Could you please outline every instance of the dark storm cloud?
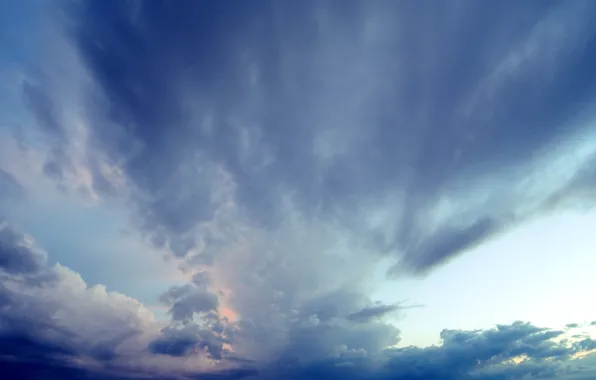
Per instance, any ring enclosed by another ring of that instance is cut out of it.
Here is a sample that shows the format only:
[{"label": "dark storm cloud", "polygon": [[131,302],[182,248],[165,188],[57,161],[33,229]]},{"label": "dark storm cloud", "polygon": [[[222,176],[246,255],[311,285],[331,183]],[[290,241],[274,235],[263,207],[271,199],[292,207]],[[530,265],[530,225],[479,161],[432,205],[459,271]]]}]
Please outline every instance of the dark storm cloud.
[{"label": "dark storm cloud", "polygon": [[[64,363],[54,363],[50,362],[38,363],[32,363],[13,361],[0,361],[0,369],[4,376],[8,376],[9,379],[17,378],[27,380],[36,380],[40,379],[49,380],[145,380],[155,378],[152,373],[126,374],[110,373],[115,371],[107,372],[103,370],[80,368],[74,367]],[[239,369],[241,370],[211,372],[213,373],[191,374],[183,377],[177,376],[159,376],[159,380],[178,380],[182,379],[197,380],[240,380],[255,375],[256,371],[253,369]]]},{"label": "dark storm cloud", "polygon": [[[70,366],[64,363],[55,363],[48,361],[41,363],[34,363],[15,361],[0,361],[0,369],[5,377],[12,378],[16,378],[28,380],[44,379],[53,380],[131,380],[136,378],[131,376],[122,376],[107,374],[103,371],[96,371],[87,369],[83,369]],[[139,379],[144,377],[135,377]]]},{"label": "dark storm cloud", "polygon": [[[214,198],[217,167],[231,173],[240,205],[259,223],[270,224],[281,218],[279,205],[289,193],[302,211],[341,221],[365,235],[379,236],[379,230],[360,224],[366,207],[402,188],[404,194],[400,205],[386,205],[390,220],[401,221],[383,238],[379,248],[404,253],[403,267],[420,274],[499,232],[509,224],[519,201],[513,193],[506,210],[496,210],[486,203],[476,205],[466,224],[447,219],[435,232],[427,231],[420,215],[434,208],[441,195],[474,177],[531,160],[535,154],[557,139],[576,132],[573,122],[583,103],[594,96],[594,79],[584,74],[596,63],[593,29],[583,28],[596,10],[592,2],[580,1],[570,4],[534,1],[523,3],[507,1],[481,6],[471,2],[426,6],[424,2],[374,3],[349,1],[301,2],[278,3],[264,1],[245,6],[224,2],[176,1],[126,2],[110,0],[69,3],[69,33],[83,62],[100,89],[99,102],[86,108],[94,137],[112,162],[122,162],[126,176],[141,193],[137,201],[144,228],[159,242],[168,242],[180,256],[198,244],[191,231],[198,223],[210,220],[218,205]],[[28,86],[34,109],[50,130],[55,130],[49,105]],[[568,24],[565,34],[553,32]],[[459,194],[474,190],[462,187]],[[573,193],[572,187],[560,196]]]}]

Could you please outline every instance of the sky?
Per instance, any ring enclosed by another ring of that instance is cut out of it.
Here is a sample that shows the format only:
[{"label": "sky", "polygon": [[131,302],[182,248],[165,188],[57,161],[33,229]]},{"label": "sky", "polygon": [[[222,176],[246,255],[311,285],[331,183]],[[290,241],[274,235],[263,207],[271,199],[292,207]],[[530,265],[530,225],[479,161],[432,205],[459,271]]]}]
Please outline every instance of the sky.
[{"label": "sky", "polygon": [[596,79],[596,5],[595,1],[257,0],[246,2],[227,0],[7,0],[0,5],[0,372],[19,379],[334,380],[584,380],[596,378],[596,305],[594,301],[596,254]]}]

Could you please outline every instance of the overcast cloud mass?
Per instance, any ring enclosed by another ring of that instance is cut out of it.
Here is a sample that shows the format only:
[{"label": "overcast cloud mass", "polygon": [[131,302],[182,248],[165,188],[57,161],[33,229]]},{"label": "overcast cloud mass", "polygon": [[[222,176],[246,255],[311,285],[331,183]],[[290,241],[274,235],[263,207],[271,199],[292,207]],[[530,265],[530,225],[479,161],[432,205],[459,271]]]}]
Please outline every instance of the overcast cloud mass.
[{"label": "overcast cloud mass", "polygon": [[[398,303],[373,297],[378,286],[426,277],[526,223],[564,211],[586,213],[596,205],[596,25],[596,1],[414,1],[290,0],[285,1],[127,0],[16,0],[2,3],[0,37],[0,165],[0,372],[19,379],[246,379],[451,380],[586,379],[596,377],[596,322],[569,320],[566,326],[542,326],[530,321],[506,321],[490,328],[444,329],[436,346],[403,346],[400,322],[416,310],[433,306],[403,297]],[[461,270],[457,281],[465,281],[470,272]],[[539,276],[540,262],[526,280]],[[468,269],[490,272],[494,267]]]}]

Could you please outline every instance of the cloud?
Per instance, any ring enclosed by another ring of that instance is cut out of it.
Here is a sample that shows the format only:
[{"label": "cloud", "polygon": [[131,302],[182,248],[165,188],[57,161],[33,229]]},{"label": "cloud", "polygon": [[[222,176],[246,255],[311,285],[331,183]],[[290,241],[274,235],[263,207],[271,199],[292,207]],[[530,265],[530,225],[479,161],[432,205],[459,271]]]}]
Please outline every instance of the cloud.
[{"label": "cloud", "polygon": [[[559,373],[558,363],[544,358],[566,358],[568,349],[549,340],[555,336],[530,325],[516,324],[482,332],[445,331],[441,347],[386,350],[400,341],[400,330],[381,316],[400,309],[394,305],[375,305],[370,296],[380,260],[390,257],[396,262],[390,275],[424,274],[525,220],[577,199],[593,203],[589,189],[594,173],[588,169],[596,149],[588,124],[594,119],[584,107],[594,96],[593,78],[584,74],[594,65],[591,22],[596,10],[591,1],[553,6],[507,2],[485,6],[461,2],[459,6],[394,3],[390,4],[314,2],[287,4],[268,2],[230,7],[225,1],[207,4],[190,0],[149,2],[94,0],[61,2],[61,17],[51,19],[61,31],[50,61],[41,60],[40,75],[28,75],[21,88],[47,150],[44,173],[62,184],[101,199],[125,198],[138,228],[157,246],[183,259],[186,271],[203,271],[209,277],[171,288],[161,298],[170,311],[170,323],[145,341],[147,358],[180,364],[189,354],[208,362],[243,360],[258,362],[264,378],[342,377],[349,378],[492,378]],[[133,345],[144,323],[130,299],[98,321],[89,336],[74,341],[72,349],[100,361],[118,356],[124,343]],[[109,306],[119,297],[79,283],[71,274],[58,274],[58,284],[72,281],[80,291],[76,302],[98,292]],[[73,326],[91,318],[70,309]],[[502,363],[526,355],[532,359],[517,365]],[[55,72],[71,72],[64,85]],[[98,335],[107,340],[94,352]],[[232,311],[236,318],[222,316],[224,307]],[[390,352],[388,362],[377,359]]]},{"label": "cloud", "polygon": [[[587,371],[571,362],[573,355],[595,349],[591,337],[582,336],[572,341],[563,338],[565,332],[537,327],[529,323],[517,322],[487,330],[445,330],[441,333],[442,345],[425,348],[387,348],[398,342],[397,329],[374,319],[388,312],[397,310],[402,306],[376,304],[348,312],[352,305],[365,300],[361,296],[338,291],[311,300],[293,313],[282,352],[268,362],[261,362],[257,371],[223,345],[235,343],[249,332],[260,334],[255,325],[244,330],[213,313],[218,306],[193,295],[208,293],[204,287],[209,283],[209,276],[202,272],[195,275],[191,285],[169,289],[162,298],[170,306],[182,301],[194,306],[193,312],[203,318],[173,318],[179,325],[171,325],[158,332],[149,312],[135,300],[118,293],[108,292],[101,286],[88,287],[77,274],[59,265],[51,267],[45,264],[45,255],[35,244],[32,238],[20,233],[5,222],[0,230],[3,256],[13,258],[2,262],[3,281],[0,290],[0,368],[6,373],[13,373],[25,378],[35,378],[42,374],[69,379],[96,378],[118,379],[131,378],[239,379],[243,378],[272,379],[281,377],[298,380],[310,378],[345,379],[491,379],[544,378]],[[218,369],[203,363],[203,367],[185,368],[177,357],[193,355],[194,360],[200,360],[202,351],[208,352],[210,358],[231,363],[232,369]],[[55,275],[46,282],[27,282],[21,276],[41,275],[45,270]],[[14,264],[19,255],[28,265]],[[143,365],[129,366],[128,360],[140,361]],[[157,360],[165,355],[171,362]]]},{"label": "cloud", "polygon": [[470,249],[484,241],[490,236],[495,234],[504,227],[497,221],[489,218],[474,221],[471,225],[461,228],[447,228],[441,231],[435,233],[432,239],[425,240],[421,243],[421,247],[414,248],[406,254],[402,265],[394,267],[393,271],[403,270],[404,266],[407,270],[422,273],[432,268],[432,263],[446,261],[453,253]]},{"label": "cloud", "polygon": [[[396,350],[391,354],[390,367],[394,369],[394,376],[406,378],[454,379],[468,376],[472,378],[487,379],[523,378],[524,376],[539,377],[543,375],[552,376],[565,372],[566,368],[560,362],[569,358],[575,351],[573,347],[568,347],[550,340],[562,333],[540,328],[527,323],[517,322],[510,325],[500,325],[495,329],[480,331],[466,331],[444,330],[441,334],[443,346],[424,349],[409,348]],[[512,361],[519,358],[518,364]]]},{"label": "cloud", "polygon": [[26,192],[22,185],[9,173],[1,169],[0,170],[0,199],[10,199],[14,200],[17,199],[21,199],[25,196]]},{"label": "cloud", "polygon": [[230,340],[224,335],[225,329],[224,324],[213,315],[211,315],[212,323],[206,326],[201,326],[197,324],[187,324],[180,328],[170,327],[165,328],[162,332],[163,335],[152,341],[149,347],[150,351],[154,353],[165,354],[173,356],[187,356],[200,350],[205,350],[213,359],[220,360],[225,356],[230,357],[230,352],[224,348],[224,343],[230,343]]},{"label": "cloud", "polygon": [[[390,254],[398,260],[390,274],[423,274],[506,229],[552,207],[552,195],[568,198],[573,189],[559,187],[572,179],[548,178],[540,170],[560,157],[553,152],[537,165],[532,156],[546,150],[563,133],[583,134],[574,118],[580,111],[569,98],[593,96],[587,80],[576,81],[584,91],[567,91],[564,99],[559,95],[569,82],[560,74],[592,57],[573,39],[576,33],[592,33],[587,15],[596,11],[595,6],[491,6],[489,11],[467,4],[454,13],[450,22],[440,23],[447,9],[405,5],[379,6],[349,3],[339,13],[333,3],[304,3],[293,7],[264,3],[241,9],[183,1],[173,8],[160,0],[147,5],[103,0],[68,4],[67,43],[76,53],[91,85],[86,88],[83,112],[93,147],[125,176],[138,225],[156,245],[187,259],[188,267],[209,267],[214,276],[213,293],[227,288],[230,304],[244,322],[237,346],[247,354],[266,357],[293,343],[302,327],[322,320],[319,313],[307,313],[301,309],[326,297],[338,308],[332,294],[355,294],[342,318],[366,306],[370,275],[381,257]],[[489,32],[505,23],[519,32],[509,37],[523,43],[532,40],[533,52],[519,55],[514,65],[507,64],[518,52]],[[184,301],[172,306],[173,322],[192,316],[206,301],[207,293],[192,293],[196,302]],[[529,69],[542,55],[571,51],[575,53],[548,61],[548,68],[531,74]],[[553,21],[575,26],[563,37],[547,32]],[[337,347],[352,341],[347,323],[325,328],[346,333],[345,341],[337,337]],[[543,90],[520,87],[528,75],[535,75]],[[568,163],[563,171],[576,173],[587,158],[581,156],[578,163]],[[491,110],[483,94],[488,94],[499,109]],[[329,344],[323,351],[329,356],[336,349]],[[443,25],[421,31],[419,25]],[[514,95],[529,90],[531,97]],[[583,16],[576,23],[570,15]],[[400,62],[399,70],[389,62]]]},{"label": "cloud", "polygon": [[[514,185],[525,176],[518,170],[563,133],[583,134],[575,116],[583,111],[575,106],[592,95],[587,78],[566,80],[562,75],[570,67],[584,67],[591,57],[576,35],[591,33],[587,15],[596,11],[589,3],[556,6],[493,5],[490,12],[465,3],[448,24],[430,22],[444,17],[440,7],[403,9],[406,5],[378,6],[349,3],[337,16],[331,3],[285,7],[264,2],[243,12],[220,5],[203,6],[185,0],[173,8],[159,1],[149,4],[107,2],[69,3],[69,40],[93,84],[82,94],[95,103],[83,110],[93,145],[109,163],[116,164],[134,190],[140,225],[158,245],[166,245],[181,257],[204,244],[195,232],[198,225],[211,221],[225,200],[220,195],[227,183],[234,183],[234,201],[259,225],[272,226],[287,217],[280,210],[289,197],[304,214],[347,226],[355,238],[402,258],[399,268],[421,274],[522,220],[553,205],[526,188],[520,195]],[[544,191],[563,198],[575,197],[580,178],[561,191],[538,176],[531,181],[545,185]],[[49,130],[58,130],[46,102],[35,101],[32,108]],[[570,22],[578,19],[565,34],[554,34],[552,29]],[[507,39],[497,39],[491,29],[499,30],[508,23]],[[520,87],[527,76],[541,87]],[[25,89],[31,99],[44,99],[27,85]],[[530,70],[543,57],[549,58],[540,70]],[[210,21],[197,26],[195,18],[207,14]],[[500,178],[502,186],[487,185],[488,178]],[[462,62],[474,69],[452,72]],[[576,165],[566,169],[585,179]],[[387,62],[402,62],[396,71]],[[436,27],[419,31],[428,21]],[[408,22],[394,23],[408,13]],[[384,213],[380,222],[367,222]],[[577,91],[571,91],[570,82],[577,83]],[[511,47],[506,41],[521,41]]]},{"label": "cloud", "polygon": [[55,106],[41,86],[25,81],[23,84],[23,92],[33,114],[37,117],[38,123],[53,142],[53,147],[49,159],[44,166],[44,171],[47,175],[60,181],[64,178],[63,170],[72,170],[72,164],[66,151],[68,143],[68,139],[62,126],[59,120],[59,116]]},{"label": "cloud", "polygon": [[30,274],[39,273],[45,264],[46,260],[45,254],[33,248],[29,239],[13,230],[5,223],[0,223],[0,267],[4,271],[10,274]]},{"label": "cloud", "polygon": [[363,308],[357,311],[351,313],[346,316],[348,320],[356,321],[367,322],[372,319],[382,317],[385,315],[399,310],[411,308],[417,306],[403,306],[399,304],[390,304],[388,305],[379,303],[373,306]]},{"label": "cloud", "polygon": [[[168,373],[163,377],[178,376],[190,368],[179,362],[160,363],[159,356],[149,353],[150,343],[160,336],[159,327],[153,319],[153,314],[136,300],[116,292],[108,292],[103,285],[88,286],[78,274],[58,264],[50,267],[46,261],[46,254],[36,246],[33,238],[19,232],[4,222],[0,227],[0,366],[4,372],[19,373],[26,378],[36,378],[37,374],[48,373],[53,376],[63,374],[68,378],[118,378],[129,376],[145,376],[152,372],[159,376],[166,367]],[[211,367],[199,355],[195,355],[196,362],[193,371],[210,372]],[[131,366],[130,360],[139,363]]]},{"label": "cloud", "polygon": [[500,325],[493,329],[472,331],[454,330],[445,330],[441,333],[442,345],[425,348],[408,347],[387,349],[382,356],[386,359],[355,357],[344,357],[328,361],[322,361],[306,366],[299,366],[273,369],[263,374],[263,379],[272,379],[284,372],[289,379],[321,378],[332,379],[373,379],[377,380],[400,379],[493,379],[551,378],[565,374],[582,372],[576,368],[568,366],[566,360],[578,350],[575,346],[556,343],[553,339],[563,333],[540,328],[527,323],[516,322],[510,325]]},{"label": "cloud", "polygon": [[578,345],[581,349],[586,351],[595,350],[596,348],[596,341],[593,339],[590,338],[586,338],[584,339],[578,343]]},{"label": "cloud", "polygon": [[161,300],[165,303],[171,306],[170,312],[174,320],[181,321],[192,320],[194,314],[202,312],[205,313],[217,310],[218,306],[218,299],[216,295],[210,292],[205,288],[189,284],[181,287],[175,286],[162,295]]},{"label": "cloud", "polygon": [[233,332],[234,326],[230,324],[226,317],[222,317],[218,314],[219,302],[217,295],[211,292],[206,285],[204,276],[199,273],[193,276],[193,282],[183,286],[176,286],[171,288],[160,297],[161,301],[170,307],[169,311],[173,324],[162,329],[162,335],[150,343],[150,352],[182,357],[194,353],[198,350],[206,350],[211,357],[217,360],[223,359],[224,355],[229,356],[230,352],[223,345],[231,343],[230,336]]},{"label": "cloud", "polygon": [[[77,274],[59,265],[53,267],[47,266],[45,253],[36,248],[32,239],[18,232],[8,225],[4,223],[0,229],[2,261],[1,267],[3,278],[2,286],[3,306],[1,315],[3,326],[1,335],[3,342],[14,339],[29,343],[25,345],[16,345],[24,348],[24,352],[33,352],[32,347],[39,344],[41,351],[48,353],[64,353],[84,355],[99,358],[111,357],[116,354],[116,347],[129,338],[141,332],[143,324],[149,322],[141,320],[143,312],[148,313],[138,302],[118,293],[109,293],[100,285],[89,288]],[[43,278],[47,281],[30,281],[31,278]]]}]

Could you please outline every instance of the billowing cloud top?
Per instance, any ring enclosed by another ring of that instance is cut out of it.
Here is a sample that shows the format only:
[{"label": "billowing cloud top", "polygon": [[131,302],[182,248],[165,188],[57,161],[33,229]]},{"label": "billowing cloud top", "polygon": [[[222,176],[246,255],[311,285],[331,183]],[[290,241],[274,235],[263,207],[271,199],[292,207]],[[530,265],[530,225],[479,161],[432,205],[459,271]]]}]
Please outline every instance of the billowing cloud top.
[{"label": "billowing cloud top", "polygon": [[[59,195],[91,210],[122,208],[150,251],[158,251],[177,263],[188,281],[164,288],[159,300],[170,319],[160,320],[137,300],[99,285],[88,286],[79,274],[59,264],[49,264],[46,254],[14,224],[0,224],[0,352],[3,368],[21,377],[100,378],[150,377],[212,379],[515,379],[581,376],[587,370],[575,362],[596,347],[585,331],[575,335],[519,321],[485,330],[443,330],[440,345],[428,347],[399,347],[401,336],[394,319],[416,303],[383,303],[370,297],[379,282],[424,275],[526,221],[555,210],[594,205],[596,141],[591,104],[596,91],[596,27],[596,2],[503,1],[494,3],[409,1],[166,1],[74,0],[42,3],[31,55],[9,82],[23,107],[16,117],[23,120],[0,130],[0,207],[0,217],[10,219],[49,197],[40,188],[59,189]],[[583,327],[570,322],[568,330]]]}]

